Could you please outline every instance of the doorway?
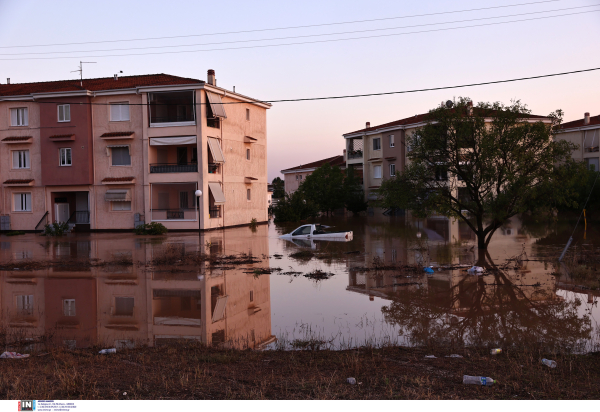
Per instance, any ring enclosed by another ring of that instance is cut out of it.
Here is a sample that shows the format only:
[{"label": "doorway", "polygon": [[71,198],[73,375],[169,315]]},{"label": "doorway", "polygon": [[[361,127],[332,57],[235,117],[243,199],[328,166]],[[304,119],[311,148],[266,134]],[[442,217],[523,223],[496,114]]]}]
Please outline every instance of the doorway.
[{"label": "doorway", "polygon": [[69,204],[67,203],[56,203],[55,206],[55,221],[59,223],[67,222],[68,221],[70,216],[69,213]]}]

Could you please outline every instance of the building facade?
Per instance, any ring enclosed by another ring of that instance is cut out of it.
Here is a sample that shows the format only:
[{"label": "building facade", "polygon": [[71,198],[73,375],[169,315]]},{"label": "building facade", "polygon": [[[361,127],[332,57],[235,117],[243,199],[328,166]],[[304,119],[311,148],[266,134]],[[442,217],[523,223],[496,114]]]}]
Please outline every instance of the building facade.
[{"label": "building facade", "polygon": [[572,152],[573,160],[584,161],[591,170],[600,171],[600,162],[599,142],[600,136],[600,115],[590,117],[590,113],[585,113],[584,118],[562,124],[560,132],[557,136],[557,139],[562,139],[578,145],[578,149]]},{"label": "building facade", "polygon": [[[267,221],[266,111],[270,105],[216,86],[215,72],[209,69],[207,81],[162,74],[34,83],[0,85],[0,178],[3,184],[1,198],[2,230],[40,230],[46,223],[64,222],[83,230],[131,229],[141,223],[159,222],[174,230],[209,229],[247,224],[254,218],[259,222]],[[198,200],[196,194],[199,189],[202,193]]]},{"label": "building facade", "polygon": [[280,171],[284,176],[284,186],[286,194],[291,194],[297,190],[302,182],[318,168],[328,163],[333,167],[336,166],[345,169],[346,167],[345,152],[344,155],[340,155],[305,164],[282,170]]}]

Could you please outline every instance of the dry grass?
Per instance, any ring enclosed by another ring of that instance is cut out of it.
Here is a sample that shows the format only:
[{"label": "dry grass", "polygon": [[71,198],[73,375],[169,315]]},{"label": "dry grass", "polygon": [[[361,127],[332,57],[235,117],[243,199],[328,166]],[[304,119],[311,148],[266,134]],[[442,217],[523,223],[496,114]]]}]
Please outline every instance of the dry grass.
[{"label": "dry grass", "polygon": [[[433,352],[438,359],[425,359],[424,355],[432,353],[421,349],[410,349],[394,347],[343,351],[247,351],[207,348],[197,344],[183,344],[178,346],[124,350],[114,355],[97,355],[95,350],[77,351],[54,350],[46,356],[17,360],[2,360],[2,373],[0,377],[0,397],[6,399],[599,399],[600,388],[597,384],[600,372],[600,358],[599,354],[554,356],[559,366],[552,370],[540,364],[540,358],[549,355],[532,351],[507,352],[493,358],[486,349],[460,351],[464,358],[444,358],[445,351]],[[462,374],[490,376],[500,382],[492,387],[462,385]],[[354,377],[360,384],[350,385],[345,382],[347,377]]]}]

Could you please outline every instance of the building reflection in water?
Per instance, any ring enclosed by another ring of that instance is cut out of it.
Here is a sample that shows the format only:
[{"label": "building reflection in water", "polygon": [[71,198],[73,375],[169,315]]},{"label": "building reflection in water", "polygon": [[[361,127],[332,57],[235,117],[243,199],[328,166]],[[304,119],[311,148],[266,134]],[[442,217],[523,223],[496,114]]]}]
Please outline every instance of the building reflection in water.
[{"label": "building reflection in water", "polygon": [[[461,345],[501,345],[543,343],[554,348],[581,348],[592,339],[592,325],[589,316],[580,314],[581,301],[577,299],[566,300],[558,294],[558,285],[555,277],[543,262],[526,260],[511,263],[508,267],[485,276],[470,275],[465,269],[437,270],[432,274],[403,272],[390,267],[396,265],[415,264],[439,266],[471,265],[475,263],[474,238],[467,225],[441,218],[415,221],[405,225],[372,224],[365,228],[365,270],[354,262],[348,264],[348,291],[364,294],[371,300],[377,297],[390,301],[382,310],[385,321],[397,328],[399,334],[416,346],[434,342]],[[515,219],[501,229],[490,252],[494,255],[494,248],[521,250],[529,239],[519,229],[519,222]],[[487,263],[494,265],[490,256]]]},{"label": "building reflection in water", "polygon": [[99,345],[118,348],[140,345],[158,345],[180,339],[193,339],[208,344],[224,344],[242,348],[262,346],[275,340],[271,333],[270,276],[253,276],[252,267],[268,267],[268,258],[260,263],[226,267],[203,262],[197,265],[157,264],[153,266],[144,264],[165,253],[174,256],[192,253],[269,256],[267,226],[260,226],[253,232],[248,227],[196,234],[185,234],[156,238],[104,234],[78,235],[75,241],[65,238],[57,240],[35,237],[35,240],[3,242],[0,254],[1,261],[19,262],[20,256],[37,262],[42,259],[64,263],[37,270],[18,268],[0,272],[2,317],[0,323],[7,333],[31,340],[45,335],[55,344],[73,348]]}]

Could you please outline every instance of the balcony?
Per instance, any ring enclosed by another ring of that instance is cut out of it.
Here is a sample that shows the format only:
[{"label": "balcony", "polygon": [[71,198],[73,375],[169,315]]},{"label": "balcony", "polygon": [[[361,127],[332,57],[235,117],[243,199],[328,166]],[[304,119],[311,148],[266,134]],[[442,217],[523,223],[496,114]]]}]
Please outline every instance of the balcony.
[{"label": "balcony", "polygon": [[213,128],[220,128],[220,119],[218,118],[207,118],[207,126]]},{"label": "balcony", "polygon": [[151,221],[197,221],[196,198],[195,193],[197,186],[197,182],[189,183],[158,183],[150,185],[151,206]]},{"label": "balcony", "polygon": [[219,164],[217,163],[209,163],[208,168],[208,173],[211,174],[217,174],[220,172],[219,169]]},{"label": "balcony", "polygon": [[150,126],[156,127],[165,126],[172,126],[195,125],[195,103],[194,105],[195,95],[193,91],[181,91],[179,92],[171,92],[149,93],[149,102]]},{"label": "balcony", "polygon": [[221,216],[221,206],[219,205],[214,205],[209,208],[209,214],[210,218],[220,218]]},{"label": "balcony", "polygon": [[198,167],[197,163],[182,164],[174,163],[155,163],[150,165],[150,173],[179,173],[196,172],[198,171]]},{"label": "balcony", "polygon": [[599,152],[599,146],[589,146],[584,148],[585,152],[590,153],[595,152]]},{"label": "balcony", "polygon": [[363,151],[361,150],[355,150],[347,152],[347,158],[350,159],[362,159],[363,157]]}]

